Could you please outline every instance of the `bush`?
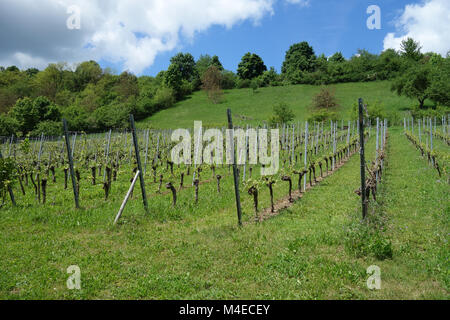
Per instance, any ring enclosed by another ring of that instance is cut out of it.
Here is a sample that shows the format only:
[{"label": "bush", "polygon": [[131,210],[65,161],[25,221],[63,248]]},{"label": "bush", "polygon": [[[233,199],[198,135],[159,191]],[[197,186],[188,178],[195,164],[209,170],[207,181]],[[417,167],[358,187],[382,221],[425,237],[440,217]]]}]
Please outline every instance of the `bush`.
[{"label": "bush", "polygon": [[8,187],[12,185],[16,175],[17,166],[12,158],[1,158],[0,161],[0,195],[4,195]]},{"label": "bush", "polygon": [[11,111],[11,115],[18,121],[19,125],[19,130],[25,134],[34,130],[37,126],[39,122],[44,121],[58,121],[61,119],[61,115],[60,111],[58,107],[52,103],[45,97],[40,96],[33,100],[30,98],[19,99],[16,103]]},{"label": "bush", "polygon": [[254,78],[256,79],[251,80],[250,87],[252,89],[253,93],[256,93],[258,89],[261,85],[260,85],[261,83],[259,79],[258,78]]},{"label": "bush", "polygon": [[236,86],[238,89],[249,88],[250,88],[251,82],[251,80],[247,79],[238,79],[237,84],[236,82]]},{"label": "bush", "polygon": [[221,87],[222,83],[222,74],[216,66],[212,65],[204,72],[202,79],[202,84],[203,90],[205,90],[211,102],[215,104],[219,103],[221,101],[223,94]]},{"label": "bush", "polygon": [[0,136],[11,136],[12,134],[16,134],[16,131],[19,125],[18,121],[14,118],[10,116],[3,114],[1,115],[0,116]]},{"label": "bush", "polygon": [[[370,101],[364,104],[367,106],[367,114],[365,109],[363,110],[364,116],[365,118],[370,120],[372,124],[376,123],[376,119],[379,118],[381,122],[382,121],[388,118],[388,114],[383,104],[379,101],[372,102]],[[354,102],[353,106],[351,119],[355,120],[359,119],[359,107],[358,103]],[[397,121],[392,113],[390,115],[392,119],[389,120],[396,121]],[[368,118],[367,116],[368,113]]]},{"label": "bush", "polygon": [[428,117],[432,118],[437,117],[435,118],[441,119],[442,116],[446,116],[450,111],[450,107],[440,106],[436,107],[436,109],[428,108],[430,109],[422,109],[416,106],[411,110],[411,114],[413,118],[419,119]]},{"label": "bush", "polygon": [[129,106],[124,107],[124,105],[119,103],[115,103],[110,105],[100,107],[94,111],[93,116],[96,125],[96,129],[101,130],[107,130],[113,128],[126,128],[128,125],[128,115],[133,112],[129,108]]},{"label": "bush", "polygon": [[63,131],[62,122],[58,121],[42,121],[44,122],[40,122],[37,126],[36,129],[31,132],[31,136],[39,136],[44,133],[44,136],[55,136],[53,137],[61,136]]},{"label": "bush", "polygon": [[180,88],[180,95],[181,97],[185,97],[191,94],[192,94],[193,90],[194,90],[193,86],[197,85],[195,84],[194,84],[184,79],[183,78]]},{"label": "bush", "polygon": [[277,86],[282,85],[281,77],[278,75],[273,67],[271,67],[269,71],[265,71],[262,75],[258,77],[260,84],[261,87],[273,86]]},{"label": "bush", "polygon": [[70,107],[63,109],[62,114],[63,112],[63,118],[67,119],[68,125],[68,129],[72,131],[89,131],[95,129],[93,128],[88,128],[90,127],[88,123],[89,113],[84,110],[85,109],[80,108],[77,106],[70,106]]},{"label": "bush", "polygon": [[327,121],[331,120],[336,121],[338,120],[338,115],[337,113],[333,111],[323,110],[319,110],[311,113],[308,118],[308,121],[315,122],[313,121],[320,122]]},{"label": "bush", "polygon": [[222,74],[222,88],[226,90],[229,89],[233,89],[236,87],[237,77],[232,71],[223,71]]},{"label": "bush", "polygon": [[327,109],[325,110],[335,109],[339,106],[337,98],[335,96],[335,89],[331,89],[327,87],[323,87],[325,88],[321,88],[320,92],[316,94],[313,98],[312,104],[311,108],[315,110],[322,109]]},{"label": "bush", "polygon": [[174,92],[171,88],[165,87],[164,86],[157,89],[154,99],[154,103],[157,109],[157,110],[166,109],[172,107],[175,103],[176,101]]},{"label": "bush", "polygon": [[153,99],[149,97],[145,96],[142,96],[138,98],[137,103],[137,109],[142,116],[142,117],[146,117],[152,115],[156,110],[155,103]]},{"label": "bush", "polygon": [[273,110],[275,114],[271,117],[270,121],[270,125],[273,127],[277,125],[278,124],[282,124],[291,122],[294,118],[295,116],[293,112],[288,106],[286,103],[280,103],[276,105],[275,105]]}]

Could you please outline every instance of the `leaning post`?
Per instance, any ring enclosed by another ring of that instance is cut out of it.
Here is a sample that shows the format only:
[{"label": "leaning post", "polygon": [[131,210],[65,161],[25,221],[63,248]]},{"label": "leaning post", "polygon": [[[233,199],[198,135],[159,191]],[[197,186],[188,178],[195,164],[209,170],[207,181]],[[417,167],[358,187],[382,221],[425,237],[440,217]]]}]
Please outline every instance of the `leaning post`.
[{"label": "leaning post", "polygon": [[148,211],[148,205],[146,193],[145,189],[145,185],[143,173],[141,163],[139,150],[138,143],[135,126],[134,117],[131,113],[130,116],[130,122],[133,140],[134,145],[137,164],[138,165],[139,175],[141,188],[144,207],[146,211],[147,213]]}]

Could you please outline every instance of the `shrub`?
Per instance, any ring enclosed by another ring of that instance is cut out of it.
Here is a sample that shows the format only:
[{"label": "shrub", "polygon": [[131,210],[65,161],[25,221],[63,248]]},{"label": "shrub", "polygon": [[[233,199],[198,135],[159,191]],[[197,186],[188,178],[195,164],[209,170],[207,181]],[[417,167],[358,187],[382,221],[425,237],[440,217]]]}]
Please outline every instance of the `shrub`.
[{"label": "shrub", "polygon": [[62,122],[58,121],[42,121],[44,122],[40,122],[37,126],[36,129],[31,132],[31,136],[39,136],[44,133],[44,136],[52,136],[56,137],[62,135]]},{"label": "shrub", "polygon": [[[379,101],[375,101],[375,102],[370,101],[366,103],[365,102],[366,107],[363,111],[364,115],[365,118],[370,120],[372,124],[376,123],[376,119],[379,118],[380,120],[381,121],[387,118],[388,118],[388,114],[385,109],[384,105]],[[354,102],[353,106],[351,119],[355,120],[359,119],[359,107],[358,103]],[[391,113],[392,121],[396,121],[392,114]]]},{"label": "shrub", "polygon": [[207,69],[203,75],[202,80],[202,86],[204,90],[205,90],[207,94],[209,99],[215,104],[219,103],[221,101],[223,93],[222,88],[221,90],[222,75],[220,71],[216,66],[212,65]]},{"label": "shrub", "polygon": [[123,128],[127,127],[128,123],[128,115],[133,111],[129,109],[129,105],[124,105],[120,103],[113,103],[113,104],[101,107],[95,110],[93,114],[93,117],[95,121],[96,128],[99,130],[107,130],[113,128]]},{"label": "shrub", "polygon": [[157,89],[154,99],[154,102],[157,109],[157,110],[166,109],[172,107],[175,103],[176,101],[174,91],[170,88],[163,86]]},{"label": "shrub", "polygon": [[337,98],[335,96],[335,89],[331,89],[327,87],[323,87],[313,98],[312,105],[312,109],[318,110],[319,109],[327,109],[325,110],[335,109],[339,106]]},{"label": "shrub", "polygon": [[233,89],[236,87],[237,77],[232,71],[228,71],[224,70],[226,71],[222,71],[222,88],[226,90],[229,89]]},{"label": "shrub", "polygon": [[413,117],[417,119],[429,117],[432,118],[437,117],[435,118],[441,119],[442,116],[446,116],[450,111],[450,107],[440,106],[436,107],[436,109],[428,108],[430,109],[422,109],[416,106],[412,108],[411,113],[412,117]]},{"label": "shrub", "polygon": [[238,89],[249,88],[250,88],[251,82],[251,80],[247,79],[239,79],[236,84],[236,86]]},{"label": "shrub", "polygon": [[9,136],[13,134],[16,134],[16,131],[19,125],[18,121],[14,118],[10,116],[3,114],[1,115],[0,116],[0,136]]},{"label": "shrub", "polygon": [[260,81],[258,81],[258,78],[254,78],[256,79],[251,80],[250,87],[252,89],[253,93],[256,93],[258,89],[260,86]]},{"label": "shrub", "polygon": [[336,121],[338,120],[338,115],[337,113],[333,111],[323,110],[319,110],[311,113],[308,118],[308,121],[314,122],[314,121],[318,122],[327,121],[331,120]]},{"label": "shrub", "polygon": [[274,111],[274,115],[272,116],[270,120],[270,124],[271,126],[275,126],[278,124],[288,123],[292,121],[295,117],[293,112],[288,106],[286,103],[280,103],[276,105],[275,104],[273,111]]},{"label": "shrub", "polygon": [[89,131],[88,118],[90,114],[83,109],[78,107],[74,105],[63,109],[63,116],[67,121],[69,130],[74,131]]},{"label": "shrub", "polygon": [[3,196],[9,186],[11,186],[16,176],[16,165],[13,159],[11,158],[1,158],[0,161],[0,194]]}]

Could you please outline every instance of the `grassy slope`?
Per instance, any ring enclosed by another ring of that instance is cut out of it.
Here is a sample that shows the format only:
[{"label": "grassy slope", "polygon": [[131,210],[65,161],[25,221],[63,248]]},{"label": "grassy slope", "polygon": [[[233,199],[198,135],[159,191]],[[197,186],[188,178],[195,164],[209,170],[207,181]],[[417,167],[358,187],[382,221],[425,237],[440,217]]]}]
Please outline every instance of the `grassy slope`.
[{"label": "grassy slope", "polygon": [[[190,97],[170,109],[164,110],[137,124],[141,128],[151,126],[157,128],[188,128],[193,127],[193,120],[202,120],[207,126],[222,126],[226,124],[226,109],[231,107],[234,117],[234,121],[238,124],[243,121],[237,116],[249,117],[250,123],[260,123],[269,119],[273,112],[273,107],[276,103],[285,102],[293,109],[297,120],[305,120],[308,116],[308,108],[314,95],[320,90],[320,86],[299,85],[293,86],[260,88],[255,95],[251,89],[237,89],[227,91],[221,104],[215,105],[210,102],[204,92],[196,92]],[[407,98],[401,97],[390,91],[390,82],[385,81],[381,82],[353,83],[339,84],[335,85],[337,97],[341,106],[339,112],[342,119],[348,119],[353,105],[359,96],[366,101],[382,101],[385,109],[402,111],[412,106],[415,102]]]},{"label": "grassy slope", "polygon": [[[71,208],[70,189],[65,203],[68,209],[61,210],[61,206],[25,206],[26,210],[2,209],[0,216],[0,298],[11,298],[230,298],[320,299],[327,298],[448,298],[448,222],[448,202],[441,201],[448,196],[448,186],[437,181],[437,175],[398,131],[392,131],[389,166],[381,195],[384,204],[381,208],[388,218],[386,234],[393,240],[394,258],[380,261],[370,256],[358,257],[346,249],[347,228],[350,223],[359,220],[359,199],[353,192],[359,185],[359,159],[357,154],[341,169],[305,195],[303,199],[277,217],[257,225],[247,225],[240,231],[236,226],[231,179],[224,180],[223,195],[211,197],[215,192],[215,184],[201,186],[201,204],[198,208],[192,204],[192,190],[181,196],[179,209],[170,209],[170,196],[164,196],[161,201],[151,200],[152,212],[158,212],[157,216],[145,216],[139,199],[134,199],[126,210],[121,225],[113,229],[110,224],[120,203],[120,195],[107,203],[98,202],[98,196],[90,195],[83,200],[87,209],[77,212]],[[373,264],[380,265],[382,274],[382,290],[373,293],[366,288],[366,268]],[[66,268],[73,264],[79,265],[82,273],[82,291],[66,290]],[[250,219],[251,207],[250,196],[243,194],[246,219]],[[277,199],[287,193],[286,185],[278,184],[275,190]],[[268,191],[261,193],[262,208],[268,206]],[[374,141],[369,144],[368,156],[374,154]],[[126,188],[124,184],[113,194],[123,194]]]}]

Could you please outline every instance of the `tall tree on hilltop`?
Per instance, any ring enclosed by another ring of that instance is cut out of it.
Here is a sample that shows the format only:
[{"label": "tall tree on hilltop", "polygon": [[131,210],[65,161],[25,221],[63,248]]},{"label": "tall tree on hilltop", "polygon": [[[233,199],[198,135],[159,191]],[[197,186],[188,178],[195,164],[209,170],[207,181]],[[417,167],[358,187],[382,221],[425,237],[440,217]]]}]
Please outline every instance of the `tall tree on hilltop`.
[{"label": "tall tree on hilltop", "polygon": [[267,69],[267,68],[263,61],[261,57],[256,54],[252,54],[249,52],[242,57],[241,61],[238,66],[237,72],[238,76],[242,79],[252,79],[257,77],[263,74]]}]

